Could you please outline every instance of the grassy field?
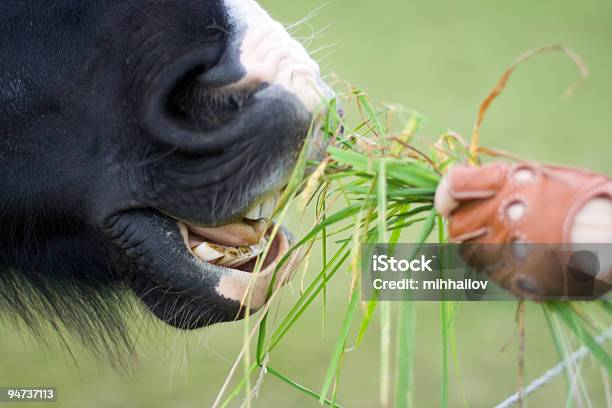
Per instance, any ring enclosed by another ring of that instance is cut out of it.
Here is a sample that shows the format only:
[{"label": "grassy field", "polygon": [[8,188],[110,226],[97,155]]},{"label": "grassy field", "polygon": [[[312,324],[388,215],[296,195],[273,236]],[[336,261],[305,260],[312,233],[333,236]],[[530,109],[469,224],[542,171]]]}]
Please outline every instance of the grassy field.
[{"label": "grassy field", "polygon": [[[568,100],[561,100],[563,89],[576,78],[575,68],[560,54],[546,54],[520,67],[507,90],[491,109],[482,131],[482,145],[504,149],[532,159],[589,167],[612,175],[612,3],[608,1],[453,1],[333,0],[308,23],[315,31],[332,24],[308,46],[312,51],[335,44],[316,53],[326,73],[335,73],[370,93],[374,101],[397,103],[425,114],[432,138],[447,128],[468,136],[479,104],[507,65],[523,51],[550,43],[562,43],[582,54],[591,71],[591,78]],[[0,326],[0,385],[58,386],[61,407],[81,408],[96,407],[207,407],[213,401],[242,343],[243,327],[240,323],[223,325],[187,334],[165,329],[154,322],[147,322],[148,329],[140,333],[139,361],[131,372],[121,375],[77,349],[78,368],[56,347],[47,349],[9,327]],[[516,386],[516,341],[502,351],[503,346],[513,339],[515,303],[461,304],[456,322],[459,371],[451,369],[451,406],[463,406],[464,395],[471,407],[491,406],[513,392]],[[320,305],[308,312],[274,355],[274,367],[317,391],[321,387],[347,300],[347,277],[340,273],[330,285],[325,329]],[[439,406],[440,368],[439,305],[422,303],[417,306],[416,407]],[[347,407],[376,407],[378,392],[378,336],[373,328],[359,349],[346,355],[337,401]],[[527,309],[526,380],[534,378],[557,362],[557,355],[539,307],[530,304]],[[255,406],[315,406],[317,402],[304,397],[272,377],[267,377]],[[289,24],[298,20],[323,3],[309,0],[292,1],[264,0],[260,2],[278,19]],[[566,386],[560,378],[528,399],[530,406],[563,406]],[[604,392],[598,366],[588,360],[583,363],[586,383],[594,407],[605,406]],[[290,305],[290,297],[299,290],[299,278],[283,296],[282,308]],[[295,212],[289,225],[299,235],[299,215]],[[311,28],[304,24],[296,33],[307,37]]]}]

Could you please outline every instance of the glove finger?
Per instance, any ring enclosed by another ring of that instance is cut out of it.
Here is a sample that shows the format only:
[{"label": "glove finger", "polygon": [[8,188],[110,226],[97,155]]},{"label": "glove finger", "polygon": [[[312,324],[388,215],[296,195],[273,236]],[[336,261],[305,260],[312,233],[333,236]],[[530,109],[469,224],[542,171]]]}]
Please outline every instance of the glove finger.
[{"label": "glove finger", "polygon": [[489,243],[496,242],[492,236],[488,236],[491,230],[491,220],[495,220],[497,216],[497,208],[493,205],[484,205],[479,201],[466,203],[458,207],[449,218],[448,229],[450,237],[453,242],[467,242],[477,240],[482,243]]},{"label": "glove finger", "polygon": [[452,197],[450,193],[449,180],[449,176],[445,175],[440,182],[436,190],[434,204],[437,211],[440,214],[445,218],[449,218],[450,214],[458,207],[460,203]]},{"label": "glove finger", "polygon": [[434,201],[436,210],[445,218],[449,218],[452,212],[458,208],[462,203],[474,200],[488,198],[494,196],[499,190],[503,184],[507,165],[500,163],[497,163],[480,167],[467,166],[459,165],[452,168],[447,175],[444,176],[437,187]]},{"label": "glove finger", "polygon": [[472,166],[456,166],[451,169],[448,174],[448,192],[453,199],[460,202],[470,201],[478,199],[483,199],[492,197],[502,188],[507,170],[508,164],[498,162],[478,167]]}]

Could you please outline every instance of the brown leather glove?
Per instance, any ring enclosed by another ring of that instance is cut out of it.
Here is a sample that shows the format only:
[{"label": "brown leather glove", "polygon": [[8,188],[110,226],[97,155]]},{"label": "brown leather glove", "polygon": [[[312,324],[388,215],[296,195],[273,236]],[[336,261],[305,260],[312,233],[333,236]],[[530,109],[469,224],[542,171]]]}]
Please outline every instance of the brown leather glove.
[{"label": "brown leather glove", "polygon": [[[449,231],[451,242],[466,243],[464,256],[469,263],[489,273],[495,282],[521,297],[539,300],[550,298],[594,298],[610,290],[610,271],[594,269],[592,256],[582,253],[577,256],[566,249],[577,242],[572,241],[574,225],[577,215],[587,204],[598,198],[602,198],[605,206],[612,197],[612,182],[608,177],[581,170],[549,166],[541,166],[524,163],[512,164],[498,162],[480,167],[458,166],[452,168],[439,185],[436,195],[436,209],[449,220]],[[589,244],[600,242],[597,235]],[[550,245],[530,245],[541,243]]]}]

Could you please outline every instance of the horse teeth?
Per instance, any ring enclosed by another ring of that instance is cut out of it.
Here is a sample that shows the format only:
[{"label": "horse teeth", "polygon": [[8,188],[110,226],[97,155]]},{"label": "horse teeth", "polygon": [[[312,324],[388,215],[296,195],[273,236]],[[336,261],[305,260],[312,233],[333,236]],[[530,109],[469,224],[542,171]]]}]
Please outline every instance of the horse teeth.
[{"label": "horse teeth", "polygon": [[255,206],[251,207],[247,214],[243,218],[250,220],[271,219],[274,212],[276,206],[280,198],[281,194],[279,191],[272,196],[266,199],[261,203]]},{"label": "horse teeth", "polygon": [[252,220],[258,220],[261,218],[262,218],[260,214],[261,214],[261,204],[258,204],[258,205],[252,208],[245,216],[245,218]]},{"label": "horse teeth", "polygon": [[200,260],[207,262],[211,262],[219,259],[224,257],[223,249],[219,247],[206,242],[204,242],[193,249],[194,252]]},{"label": "horse teeth", "polygon": [[237,268],[247,263],[261,254],[265,247],[265,241],[259,245],[253,245],[246,247],[230,247],[224,248],[224,256],[214,262],[217,265],[230,268]]},{"label": "horse teeth", "polygon": [[276,196],[267,199],[262,203],[260,217],[262,218],[271,219],[275,208],[276,206]]},{"label": "horse teeth", "polygon": [[255,235],[257,238],[257,243],[250,245],[256,245],[261,242],[261,241],[264,236],[268,226],[268,222],[267,220],[262,218],[256,221],[249,220],[245,221],[253,230]]},{"label": "horse teeth", "polygon": [[[267,231],[276,206],[280,197],[280,191],[255,206],[251,207],[242,220],[218,227],[203,227],[188,225],[188,230],[196,235],[189,238],[193,252],[202,261],[223,267],[236,269],[246,264],[256,258],[264,251],[267,241],[265,237]],[[206,240],[211,242],[201,242]]]},{"label": "horse teeth", "polygon": [[241,247],[234,247],[217,245],[205,242],[192,249],[199,259],[205,262],[228,268],[237,268],[247,263],[261,254],[265,250],[267,240],[264,238],[260,244]]}]

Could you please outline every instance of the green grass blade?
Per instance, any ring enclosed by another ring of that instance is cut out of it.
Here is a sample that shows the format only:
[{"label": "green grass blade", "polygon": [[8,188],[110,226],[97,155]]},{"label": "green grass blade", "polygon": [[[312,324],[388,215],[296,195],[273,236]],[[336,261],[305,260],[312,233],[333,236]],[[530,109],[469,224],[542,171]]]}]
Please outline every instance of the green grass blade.
[{"label": "green grass blade", "polygon": [[[349,257],[350,254],[348,250],[343,253],[339,252],[336,254],[339,258],[334,267],[327,273],[326,278],[317,285],[316,284],[321,276],[321,273],[313,283],[311,293],[308,297],[304,296],[299,300],[273,334],[268,351],[271,351],[278,343],[291,327],[310,305],[321,291],[322,289]],[[335,261],[335,257],[330,262],[330,264]]]},{"label": "green grass blade", "polygon": [[[389,401],[390,394],[391,352],[391,319],[392,315],[391,310],[391,304],[387,302],[381,302],[380,309],[381,314],[380,349],[380,398],[382,406],[387,406]],[[379,242],[386,243],[387,225],[387,196],[386,167],[387,161],[381,158],[378,162],[377,197],[377,208],[378,212],[377,227],[377,235]]]},{"label": "green grass blade", "polygon": [[408,184],[418,187],[425,188],[435,188],[438,184],[440,180],[440,176],[432,170],[426,170],[416,164],[416,162],[398,161],[393,160],[388,166],[388,172],[390,177],[403,181]]},{"label": "green grass blade", "polygon": [[391,371],[391,321],[392,317],[391,304],[388,302],[380,302],[380,317],[381,321],[380,328],[380,370],[379,377],[380,401],[382,406],[388,406],[390,401]]},{"label": "green grass blade", "polygon": [[335,213],[331,215],[325,217],[325,219],[317,225],[301,240],[297,244],[292,247],[292,251],[294,251],[301,246],[314,238],[320,232],[325,228],[341,221],[359,212],[362,204],[354,204]]},{"label": "green grass blade", "polygon": [[350,300],[341,329],[327,372],[320,395],[319,402],[324,403],[327,394],[332,384],[337,373],[341,358],[344,353],[353,318],[359,304],[360,296],[360,292],[357,286],[353,288]]},{"label": "green grass blade", "polygon": [[378,222],[378,238],[381,243],[386,243],[387,221],[387,194],[386,171],[386,167],[387,163],[385,159],[378,160],[377,198]]},{"label": "green grass blade", "polygon": [[357,96],[357,102],[365,111],[367,119],[374,125],[374,129],[380,137],[385,134],[385,130],[382,125],[378,117],[378,115],[375,111],[373,106],[366,94],[362,94]]},{"label": "green grass blade", "polygon": [[441,391],[441,407],[445,408],[448,407],[448,397],[449,375],[449,317],[445,301],[440,301],[440,308],[441,332],[442,360],[442,368]]},{"label": "green grass blade", "polygon": [[612,314],[612,302],[605,300],[603,300],[597,303],[601,304],[600,305],[607,313]]},{"label": "green grass blade", "polygon": [[[561,335],[554,325],[551,314],[547,305],[548,304],[542,304],[542,309],[546,321],[554,344],[560,359],[563,360],[567,360],[567,353],[564,351],[562,343],[560,339]],[[571,373],[571,368],[568,367],[568,370],[566,370],[566,374],[564,377],[566,381],[566,386],[568,390],[571,383],[570,371]]]},{"label": "green grass blade", "polygon": [[358,348],[361,344],[371,321],[378,303],[378,301],[373,299],[368,302],[365,309],[364,315],[360,324],[354,346],[351,348],[354,349]]},{"label": "green grass blade", "polygon": [[[445,408],[448,407],[449,383],[449,340],[452,335],[452,322],[455,314],[449,313],[449,307],[453,304],[444,300],[440,302],[441,341],[442,351],[442,370],[441,393],[441,407]],[[438,242],[441,243],[445,242],[443,221],[441,216],[436,216],[438,232]],[[442,269],[444,266],[444,260],[442,257],[440,260]]]},{"label": "green grass blade", "polygon": [[361,171],[368,171],[369,169],[368,164],[370,159],[364,154],[358,153],[358,152],[341,149],[330,145],[327,149],[327,153],[329,154],[332,159],[339,163],[351,166],[354,170]]},{"label": "green grass blade", "polygon": [[[225,408],[228,407],[232,400],[238,396],[242,390],[246,385],[247,380],[245,376],[242,379],[234,388],[228,395],[228,396],[221,405],[221,408]],[[256,365],[258,364],[253,363],[250,368],[250,370],[249,374],[252,374],[258,366]]]},{"label": "green grass blade", "polygon": [[395,393],[395,406],[398,408],[409,408],[413,406],[414,351],[415,351],[414,341],[416,324],[416,316],[414,302],[408,301],[400,302],[398,313],[397,334],[398,337],[397,342],[396,358],[397,362],[397,371]]},{"label": "green grass blade", "polygon": [[287,384],[305,394],[318,400],[321,404],[325,404],[332,407],[343,408],[334,402],[330,401],[329,399],[323,398],[315,392],[307,388],[292,380],[275,369],[269,366],[265,367],[269,373]]},{"label": "green grass blade", "polygon": [[570,329],[592,353],[594,357],[598,360],[609,373],[612,374],[612,359],[608,353],[598,344],[589,332],[580,318],[571,307],[570,304],[558,302],[551,302],[550,305],[558,314]]}]

